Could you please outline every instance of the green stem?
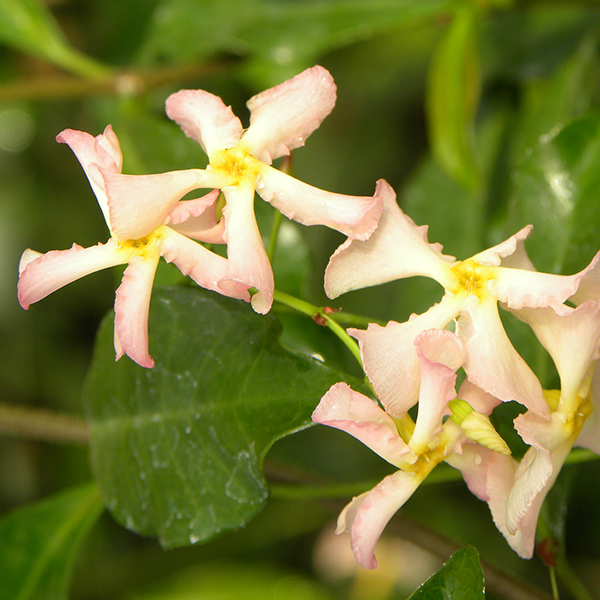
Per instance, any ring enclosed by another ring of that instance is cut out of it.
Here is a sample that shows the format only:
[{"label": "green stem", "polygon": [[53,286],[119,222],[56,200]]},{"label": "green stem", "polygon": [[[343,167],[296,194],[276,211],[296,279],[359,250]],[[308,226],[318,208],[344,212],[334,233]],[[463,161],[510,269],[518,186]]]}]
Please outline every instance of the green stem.
[{"label": "green stem", "polygon": [[362,369],[362,362],[359,347],[356,341],[348,335],[345,329],[328,313],[324,307],[318,307],[310,303],[275,289],[273,297],[276,301],[312,318],[318,323],[327,327],[343,342],[353,355]]}]

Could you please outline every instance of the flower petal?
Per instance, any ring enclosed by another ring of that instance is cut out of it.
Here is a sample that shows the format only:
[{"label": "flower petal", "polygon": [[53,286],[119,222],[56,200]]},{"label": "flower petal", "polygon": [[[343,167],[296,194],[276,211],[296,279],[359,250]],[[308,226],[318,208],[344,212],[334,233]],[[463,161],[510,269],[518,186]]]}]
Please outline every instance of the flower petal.
[{"label": "flower petal", "polygon": [[[519,309],[525,307],[545,307],[555,304],[561,304],[576,294],[583,279],[588,271],[594,268],[594,262],[581,272],[570,276],[565,276],[550,274],[534,271],[511,268],[498,267],[495,271],[495,277],[488,282],[488,287],[493,296],[499,301],[505,303],[510,309]],[[578,297],[583,300],[583,296]]]},{"label": "flower petal", "polygon": [[26,309],[33,303],[38,301],[60,288],[88,274],[116,265],[126,263],[131,252],[121,249],[116,241],[111,238],[105,245],[101,244],[87,248],[83,248],[75,244],[69,250],[53,251],[40,255],[29,250],[24,253],[21,268],[25,264],[21,271],[18,284],[18,296],[21,306]]},{"label": "flower petal", "polygon": [[160,255],[157,251],[153,251],[149,249],[144,256],[136,255],[132,256],[127,267],[124,272],[121,284],[116,292],[115,305],[115,328],[114,337],[116,356],[116,361],[124,354],[128,355],[131,359],[141,366],[150,368],[155,364],[148,352],[148,315],[153,281]]},{"label": "flower petal", "polygon": [[190,238],[209,243],[224,243],[224,219],[216,220],[216,204],[220,195],[220,190],[215,189],[202,197],[194,200],[179,201],[166,217],[164,224]]},{"label": "flower petal", "polygon": [[448,403],[457,396],[454,387],[456,376],[455,371],[464,363],[464,351],[458,336],[451,332],[440,329],[428,329],[417,336],[414,343],[420,367],[419,408],[414,431],[408,446],[418,455],[428,450],[434,441],[434,437],[442,431],[442,420],[444,415],[449,413]]},{"label": "flower petal", "polygon": [[492,395],[487,393],[467,379],[462,384],[459,391],[458,397],[464,400],[476,411],[489,416],[495,407],[501,403],[501,400]]},{"label": "flower petal", "polygon": [[344,431],[356,438],[391,464],[398,466],[407,460],[412,463],[416,459],[400,436],[396,426],[390,416],[385,413],[373,400],[353,390],[346,383],[339,383],[332,386],[322,399],[312,415],[312,420],[317,423],[329,426]]},{"label": "flower petal", "polygon": [[122,168],[122,154],[118,140],[109,124],[102,134],[95,137],[85,132],[68,129],[60,133],[55,139],[60,143],[67,143],[79,161],[84,170],[108,225],[109,221],[108,201],[102,178],[97,168],[102,168],[115,173],[120,173]]},{"label": "flower petal", "polygon": [[261,172],[256,184],[257,193],[287,217],[304,225],[324,225],[341,232],[353,238],[367,239],[375,229],[381,212],[380,185],[373,197],[362,197],[331,193],[308,185],[272,167],[265,167]]},{"label": "flower petal", "polygon": [[589,299],[600,299],[600,252],[595,255],[590,264],[584,271],[577,292],[571,299],[575,304],[580,304]]},{"label": "flower petal", "polygon": [[231,284],[226,291],[220,287],[220,281],[226,276],[228,265],[227,259],[212,252],[200,244],[190,239],[182,234],[167,227],[162,227],[161,232],[162,236],[160,248],[160,254],[165,258],[166,262],[175,264],[183,274],[192,278],[197,284],[206,289],[215,291],[227,296],[250,301],[250,297],[247,286],[240,284],[236,286]]},{"label": "flower petal", "polygon": [[[524,250],[523,243],[525,239],[529,237],[533,229],[533,225],[528,225],[512,236],[503,242],[471,257],[471,260],[486,266],[499,266],[506,263],[502,259],[513,256],[516,252],[517,257],[512,259],[511,267],[515,266],[516,261],[523,265],[530,264]],[[510,257],[508,261],[511,261]]]},{"label": "flower petal", "polygon": [[394,190],[383,180],[379,180],[376,195],[383,198],[383,211],[377,228],[367,241],[348,240],[338,248],[330,260],[325,277],[325,291],[330,298],[334,298],[346,292],[383,283],[397,279],[419,275],[430,277],[442,284],[450,285],[449,274],[449,267],[454,261],[453,257],[443,256],[440,244],[430,244],[427,240],[427,226],[419,227],[398,207]]},{"label": "flower petal", "polygon": [[488,502],[494,522],[513,550],[520,556],[527,559],[532,557],[534,548],[537,519],[543,498],[540,494],[534,497],[529,509],[525,511],[516,529],[509,532],[507,526],[507,501],[512,489],[519,464],[512,457],[495,453],[490,453],[487,471],[487,490],[489,498]]},{"label": "flower petal", "polygon": [[304,71],[293,78],[277,86],[252,97],[247,104],[251,114],[250,125],[242,140],[250,149],[252,154],[261,161],[270,164],[274,159],[289,154],[291,150],[304,145],[306,138],[312,134],[334,107],[336,99],[336,87],[332,77],[326,69],[318,65]]},{"label": "flower petal", "polygon": [[507,336],[499,316],[496,301],[489,296],[479,300],[474,296],[470,296],[457,321],[456,330],[466,349],[466,361],[464,367],[470,381],[490,394],[505,402],[515,400],[537,414],[545,416],[549,415],[549,407],[543,395],[541,385],[529,367],[516,351]]},{"label": "flower petal", "polygon": [[139,239],[151,233],[163,223],[169,213],[184,195],[194,189],[206,187],[213,188],[217,178],[210,171],[196,170],[188,170],[149,175],[125,175],[113,173],[100,168],[107,194],[110,217],[110,226],[114,236],[123,241]]},{"label": "flower petal", "polygon": [[359,564],[368,569],[376,569],[377,561],[374,555],[374,548],[384,528],[391,518],[410,497],[422,482],[423,477],[412,472],[398,471],[384,479],[372,490],[366,494],[354,500],[355,506],[351,505],[345,509],[344,520],[344,526],[350,522],[352,549]]},{"label": "flower petal", "polygon": [[224,238],[227,244],[228,264],[227,274],[220,283],[221,288],[230,294],[230,288],[237,289],[241,283],[247,287],[256,288],[257,292],[252,296],[251,303],[254,310],[261,314],[267,313],[272,305],[274,285],[272,270],[256,222],[254,214],[254,189],[249,186],[240,185],[238,186],[225,188],[226,205],[223,211],[225,222],[225,231]]},{"label": "flower petal", "polygon": [[581,386],[592,361],[599,358],[600,342],[600,300],[588,300],[575,309],[562,305],[545,308],[524,308],[512,312],[520,319],[530,325],[541,343],[551,356],[555,364],[561,380],[561,406],[565,408],[564,403],[571,405],[578,405]]},{"label": "flower petal", "polygon": [[371,323],[366,330],[348,329],[348,333],[359,341],[362,359],[365,371],[386,411],[393,417],[400,418],[418,401],[420,371],[418,358],[414,345],[414,340],[422,331],[433,328],[444,329],[458,313],[460,305],[453,296],[446,295],[442,301],[421,315],[414,316],[405,323],[390,322],[384,327]]},{"label": "flower petal", "polygon": [[209,157],[218,151],[233,147],[237,145],[241,137],[243,129],[240,120],[233,114],[231,107],[227,107],[219,97],[203,90],[182,90],[169,96],[166,102],[166,112],[169,117],[181,126],[185,134],[201,145]]}]

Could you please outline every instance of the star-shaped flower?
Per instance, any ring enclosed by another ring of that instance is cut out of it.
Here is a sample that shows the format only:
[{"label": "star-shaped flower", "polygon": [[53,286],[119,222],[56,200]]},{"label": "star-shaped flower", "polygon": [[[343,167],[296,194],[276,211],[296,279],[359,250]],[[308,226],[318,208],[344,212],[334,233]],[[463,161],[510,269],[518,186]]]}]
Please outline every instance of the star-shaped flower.
[{"label": "star-shaped flower", "polygon": [[[481,451],[508,452],[506,445],[494,430],[487,416],[499,402],[466,381],[460,389],[461,405],[469,408],[458,417],[452,413],[450,406],[456,397],[455,387],[456,371],[464,362],[464,347],[454,332],[431,329],[418,334],[412,349],[420,365],[419,408],[416,421],[394,418],[371,399],[353,390],[344,383],[335,384],[324,396],[312,415],[313,421],[346,431],[400,470],[387,477],[372,490],[353,499],[342,512],[338,521],[337,534],[350,529],[352,549],[359,563],[366,568],[377,568],[374,548],[386,524],[396,511],[403,505],[438,463],[445,460],[462,471],[472,491],[482,498],[487,499],[485,493],[486,473],[476,468],[481,461]],[[453,417],[444,421],[444,417],[450,413]]]},{"label": "star-shaped flower", "polygon": [[[122,156],[119,141],[109,125],[102,134],[94,137],[82,131],[66,130],[57,136],[58,141],[69,145],[82,165],[95,194],[111,234],[108,243],[86,248],[74,244],[71,249],[42,254],[29,249],[24,252],[19,267],[18,298],[24,309],[65,285],[88,274],[114,265],[127,264],[121,284],[116,292],[114,341],[117,359],[126,354],[143,367],[152,367],[154,363],[148,352],[148,313],[153,280],[160,256],[175,264],[184,275],[188,275],[201,286],[237,298],[246,298],[248,294],[244,286],[229,286],[226,291],[218,285],[227,271],[227,260],[211,252],[188,237],[192,235],[204,241],[218,241],[223,237],[213,215],[218,192],[212,192],[199,199],[179,202],[179,198],[197,187],[198,177],[193,170],[146,176],[136,176],[137,187],[129,196],[107,195],[105,184],[108,174],[121,174]],[[177,232],[182,227],[187,235]]]},{"label": "star-shaped flower", "polygon": [[326,273],[325,288],[329,297],[333,298],[348,291],[406,277],[419,275],[433,278],[446,289],[441,302],[420,315],[414,315],[405,323],[390,322],[385,328],[371,323],[366,331],[352,329],[348,332],[359,340],[366,373],[392,416],[403,414],[417,401],[419,364],[412,350],[412,342],[421,331],[431,328],[444,329],[456,318],[456,332],[466,348],[465,370],[471,382],[502,401],[516,400],[536,414],[549,417],[549,409],[538,380],[513,347],[504,330],[497,308],[498,300],[512,310],[559,305],[576,293],[583,278],[589,273],[588,280],[598,269],[600,252],[586,269],[572,276],[561,276],[537,272],[525,254],[523,243],[533,229],[529,225],[505,241],[464,261],[442,254],[442,246],[427,242],[427,228],[418,226],[398,208],[393,190],[383,182],[384,208],[378,228],[367,241],[349,240],[338,249],[331,259]]},{"label": "star-shaped flower", "polygon": [[[209,158],[207,170],[195,170],[198,188],[217,188],[222,190],[226,202],[223,209],[224,229],[223,237],[227,245],[228,266],[226,275],[219,284],[222,289],[237,289],[240,284],[256,290],[251,299],[253,308],[260,313],[266,313],[271,308],[274,285],[271,268],[254,216],[254,198],[255,192],[289,218],[306,225],[322,224],[342,232],[354,239],[367,239],[376,227],[383,206],[377,190],[374,197],[358,197],[326,192],[303,183],[271,166],[272,161],[303,145],[306,139],[320,124],[333,108],[336,97],[336,88],[329,71],[316,65],[278,86],[260,93],[249,100],[250,126],[245,132],[240,121],[219,97],[202,90],[182,90],[170,96],[166,103],[167,115],[182,127],[183,131],[202,146]],[[112,171],[102,171],[109,199],[129,195],[138,185],[134,178],[120,175]]]},{"label": "star-shaped flower", "polygon": [[486,467],[488,479],[495,481],[489,487],[489,504],[496,524],[514,550],[523,558],[531,558],[534,548],[536,523],[544,499],[554,483],[563,464],[573,446],[581,446],[600,454],[600,367],[597,360],[600,356],[600,300],[587,300],[575,308],[562,305],[553,307],[521,309],[517,315],[532,327],[538,338],[554,360],[560,378],[561,388],[544,392],[550,409],[550,419],[527,412],[515,419],[515,427],[522,438],[530,447],[520,462],[508,457],[494,457]]}]

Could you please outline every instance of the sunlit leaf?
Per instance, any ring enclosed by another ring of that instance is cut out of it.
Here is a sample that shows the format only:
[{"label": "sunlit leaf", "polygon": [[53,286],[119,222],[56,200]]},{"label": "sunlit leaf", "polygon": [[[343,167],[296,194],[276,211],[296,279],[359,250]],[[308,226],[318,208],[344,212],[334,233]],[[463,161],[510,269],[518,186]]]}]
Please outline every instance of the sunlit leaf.
[{"label": "sunlit leaf", "polygon": [[315,360],[283,349],[278,343],[280,327],[275,317],[255,315],[248,305],[193,288],[165,288],[153,296],[150,318],[150,351],[157,364],[151,370],[143,369],[125,358],[115,364],[112,343],[112,318],[108,318],[101,328],[94,359],[84,394],[91,425],[93,466],[110,509],[118,521],[137,532],[157,536],[166,547],[186,545],[210,539],[219,533],[240,527],[261,509],[269,492],[261,469],[264,456],[275,440],[309,425],[311,412],[328,388],[343,377]]},{"label": "sunlit leaf", "polygon": [[45,3],[38,0],[0,0],[0,43],[6,44],[24,52],[33,54],[58,65],[77,74],[92,77],[102,76],[108,74],[109,69],[80,53],[69,45]]},{"label": "sunlit leaf", "polygon": [[582,268],[599,249],[598,231],[600,227],[600,215],[598,193],[600,182],[600,113],[590,113],[540,138],[514,171],[513,219],[519,227],[531,222],[536,228],[527,243],[528,252],[537,268],[551,272],[570,274]]},{"label": "sunlit leaf", "polygon": [[410,596],[409,600],[445,600],[449,599],[456,600],[481,600],[485,598],[483,573],[477,552],[472,546],[459,550],[453,554],[445,565]]},{"label": "sunlit leaf", "polygon": [[455,12],[451,22],[438,44],[431,59],[427,97],[427,108],[430,142],[433,154],[446,171],[464,185],[470,188],[476,187],[480,182],[479,166],[476,159],[474,140],[474,126],[481,85],[480,81],[478,47],[476,33],[476,12],[473,7],[465,6]]},{"label": "sunlit leaf", "polygon": [[0,523],[0,600],[67,600],[70,577],[80,544],[88,531],[96,521],[103,507],[100,495],[96,485],[88,485],[73,489],[32,505],[20,508],[6,515]]}]

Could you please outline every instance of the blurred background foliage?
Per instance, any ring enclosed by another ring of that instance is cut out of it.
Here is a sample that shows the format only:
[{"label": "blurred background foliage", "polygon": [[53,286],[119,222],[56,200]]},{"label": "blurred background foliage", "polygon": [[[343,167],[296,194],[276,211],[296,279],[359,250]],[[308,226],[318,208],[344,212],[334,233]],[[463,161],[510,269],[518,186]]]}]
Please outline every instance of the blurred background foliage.
[{"label": "blurred background foliage", "polygon": [[[372,195],[376,179],[386,178],[398,192],[400,205],[419,224],[429,224],[429,240],[443,243],[445,252],[464,259],[532,222],[536,229],[527,247],[537,268],[570,274],[587,264],[600,245],[600,182],[599,41],[600,9],[594,0],[126,0],[0,0],[0,378],[3,402],[82,415],[81,392],[98,324],[111,307],[120,272],[104,271],[71,284],[24,313],[16,301],[17,266],[21,252],[29,247],[42,251],[92,245],[107,238],[105,225],[83,172],[68,148],[55,144],[54,136],[67,127],[98,134],[111,122],[124,150],[124,173],[150,173],[205,165],[205,155],[164,115],[164,99],[179,88],[201,88],[220,95],[247,124],[246,99],[318,62],[332,72],[339,90],[335,110],[294,156],[294,176],[317,187],[349,194]],[[332,537],[333,521],[344,501],[291,498],[275,488],[274,498],[246,528],[203,545],[164,552],[155,541],[128,533],[104,513],[85,541],[76,563],[71,599],[181,600],[194,598],[381,599],[404,598],[440,565],[439,559],[411,542],[423,542],[423,529],[404,540],[412,525],[401,521],[382,539],[379,570],[368,574],[354,564],[347,536]],[[511,552],[491,521],[487,506],[470,495],[460,480],[421,486],[402,513],[443,535],[451,544],[476,546],[485,562],[546,590],[548,574],[538,557],[524,562]],[[5,511],[90,480],[87,447],[28,440],[14,434],[0,438],[0,510]],[[597,462],[565,467],[547,511],[547,523],[558,528],[573,567],[595,598],[600,598],[600,469]],[[269,455],[266,474],[286,472],[346,484],[375,480],[390,468],[350,437],[326,428],[312,428],[278,442]],[[308,228],[285,222],[275,264],[276,286],[319,305],[329,303],[322,290],[323,269],[343,236],[320,227]],[[420,280],[394,283],[349,294],[334,303],[348,311],[384,320],[403,320],[440,299],[438,286]],[[346,351],[327,332],[304,318],[276,311],[284,325],[283,343],[357,374]],[[507,319],[511,338],[549,388],[556,384],[547,360],[520,324]],[[273,215],[259,199],[256,207],[266,236]],[[157,283],[177,283],[175,271],[162,264]],[[73,501],[94,502],[84,489]],[[511,421],[510,407],[497,420]]]}]

